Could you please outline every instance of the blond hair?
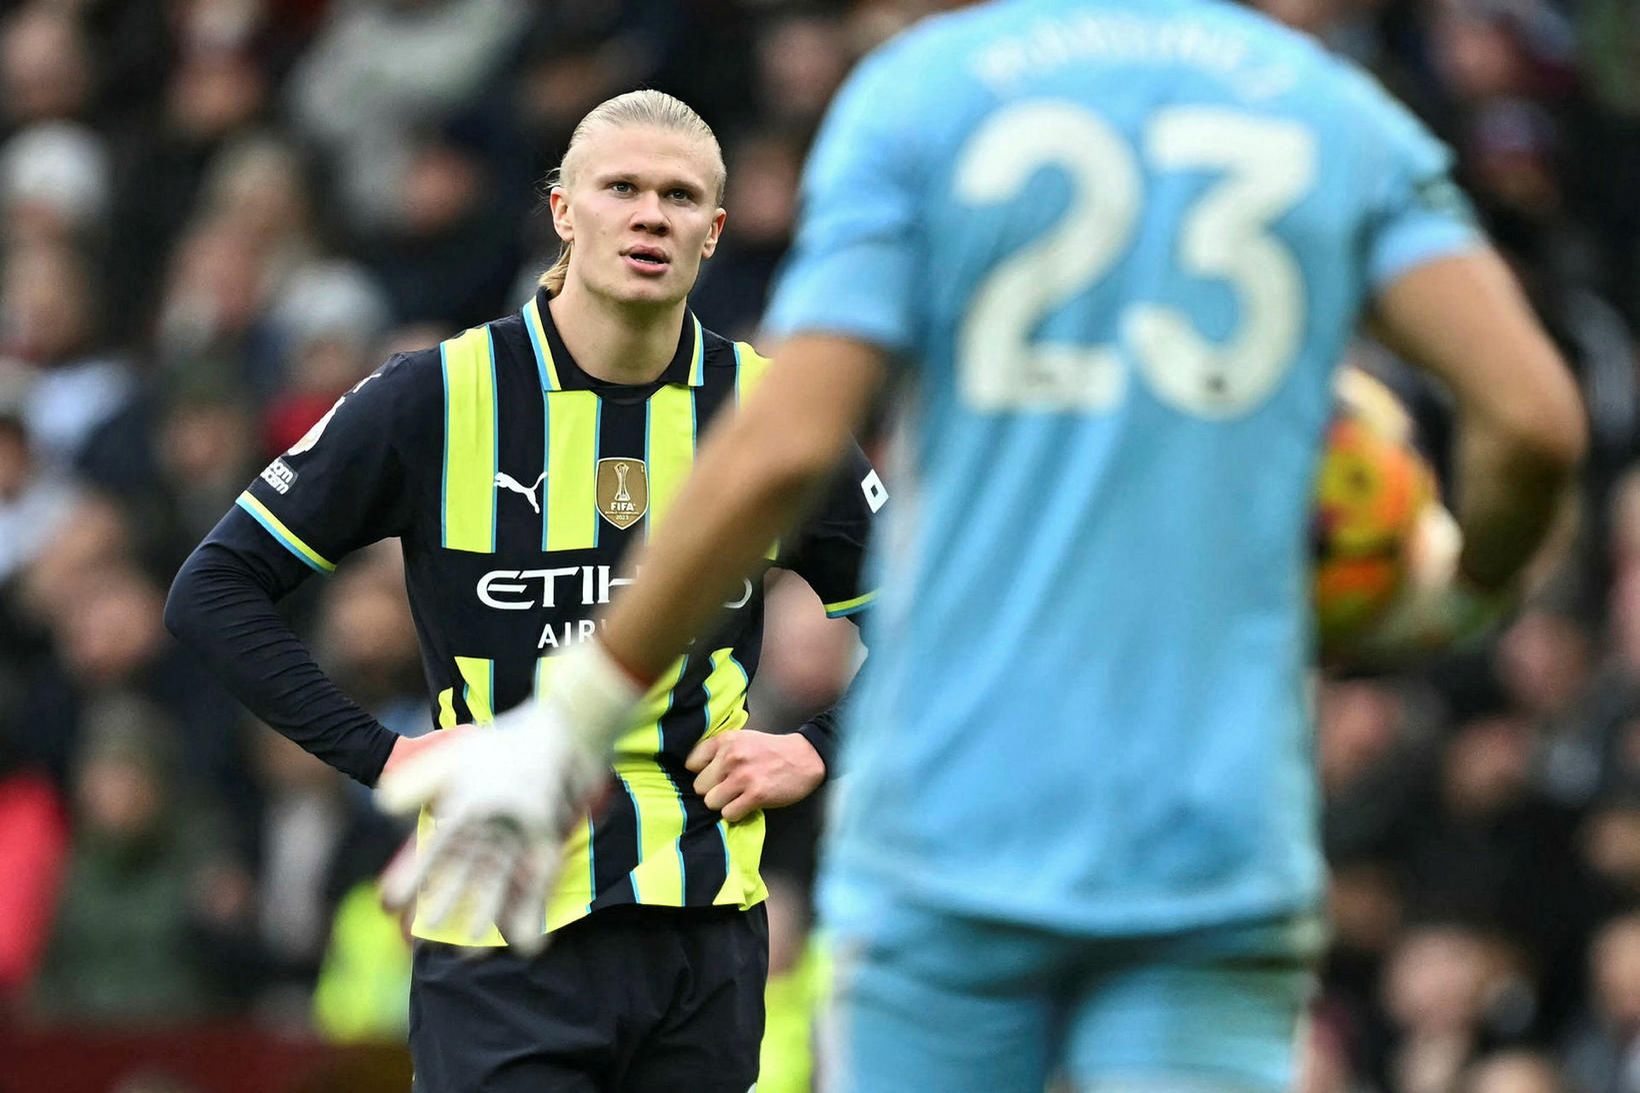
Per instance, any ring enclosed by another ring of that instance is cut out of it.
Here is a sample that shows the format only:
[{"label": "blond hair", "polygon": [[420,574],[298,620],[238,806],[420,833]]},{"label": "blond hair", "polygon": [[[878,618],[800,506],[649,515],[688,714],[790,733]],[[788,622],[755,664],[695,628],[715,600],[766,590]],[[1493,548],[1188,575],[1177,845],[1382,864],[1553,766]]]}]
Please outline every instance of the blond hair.
[{"label": "blond hair", "polygon": [[[726,183],[726,170],[719,142],[710,127],[691,107],[673,96],[656,90],[644,89],[626,93],[603,102],[591,110],[575,127],[560,166],[548,174],[546,181],[548,189],[571,184],[576,175],[585,139],[596,130],[629,126],[644,126],[699,138],[710,149],[716,176],[716,204],[722,205]],[[539,283],[552,295],[558,294],[564,286],[571,258],[571,242],[563,241],[557,260],[540,276]]]}]

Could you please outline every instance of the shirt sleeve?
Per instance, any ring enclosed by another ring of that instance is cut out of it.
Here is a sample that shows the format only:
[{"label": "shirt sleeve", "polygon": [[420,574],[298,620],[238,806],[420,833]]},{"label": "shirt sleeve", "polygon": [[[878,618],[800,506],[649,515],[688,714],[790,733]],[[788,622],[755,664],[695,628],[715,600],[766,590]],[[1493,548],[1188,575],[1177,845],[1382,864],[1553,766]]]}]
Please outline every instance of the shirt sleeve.
[{"label": "shirt sleeve", "polygon": [[232,694],[256,716],[312,754],[366,785],[375,784],[397,736],[345,695],[319,668],[311,653],[276,610],[274,605],[312,575],[311,568],[262,532],[245,511],[235,507],[180,567],[165,605],[165,626],[197,655]]},{"label": "shirt sleeve", "polygon": [[810,743],[822,761],[827,781],[831,778],[841,742],[838,726],[838,706],[842,703],[842,698],[838,704],[821,711],[808,720],[795,731]]},{"label": "shirt sleeve", "polygon": [[1365,222],[1364,254],[1366,282],[1374,293],[1417,266],[1482,247],[1486,242],[1468,197],[1452,177],[1453,157],[1450,149],[1438,139],[1410,112],[1368,76],[1355,72],[1352,88],[1359,114],[1365,124],[1360,143],[1374,159],[1376,172]]},{"label": "shirt sleeve", "polygon": [[904,71],[903,51],[891,45],[858,65],[832,103],[805,167],[800,196],[801,210],[793,247],[774,292],[764,327],[778,338],[810,331],[853,336],[899,354],[909,349],[914,339],[913,274],[917,268],[919,191],[914,163],[916,127],[904,100],[918,78]]},{"label": "shirt sleeve", "polygon": [[862,611],[875,599],[876,589],[865,586],[864,559],[874,516],[886,503],[889,496],[877,472],[856,445],[830,486],[822,505],[799,532],[790,549],[783,551],[776,564],[797,573],[817,593],[829,618],[852,616]]},{"label": "shirt sleeve", "polygon": [[404,534],[410,523],[412,509],[401,445],[405,432],[399,426],[415,393],[415,381],[423,364],[420,353],[395,356],[348,392],[288,451],[274,460],[235,502],[274,541],[313,571],[329,574],[345,554],[381,539]]}]

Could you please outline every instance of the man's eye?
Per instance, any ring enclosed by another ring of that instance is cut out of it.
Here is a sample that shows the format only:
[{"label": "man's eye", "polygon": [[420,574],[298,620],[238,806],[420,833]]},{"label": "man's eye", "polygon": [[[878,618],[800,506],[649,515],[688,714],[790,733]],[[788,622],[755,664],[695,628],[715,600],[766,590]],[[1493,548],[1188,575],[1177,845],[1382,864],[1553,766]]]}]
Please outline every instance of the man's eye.
[{"label": "man's eye", "polygon": [[631,183],[623,181],[616,181],[611,184],[611,187],[615,192],[624,194],[632,192],[633,188]]},{"label": "man's eye", "polygon": [[672,199],[680,201],[691,201],[693,196],[690,191],[682,189],[674,189],[668,193]]}]

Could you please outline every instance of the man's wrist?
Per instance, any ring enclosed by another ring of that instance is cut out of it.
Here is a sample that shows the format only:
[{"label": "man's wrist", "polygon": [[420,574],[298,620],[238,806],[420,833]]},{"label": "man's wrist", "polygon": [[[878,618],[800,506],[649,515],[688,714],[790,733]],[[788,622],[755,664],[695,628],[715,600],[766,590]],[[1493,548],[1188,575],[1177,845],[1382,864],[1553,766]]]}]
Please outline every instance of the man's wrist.
[{"label": "man's wrist", "polygon": [[645,691],[638,681],[612,657],[601,641],[594,639],[576,647],[549,670],[544,693],[538,694],[537,701],[554,706],[562,716],[564,725],[588,748],[601,754],[609,751],[628,724]]},{"label": "man's wrist", "polygon": [[799,737],[812,750],[820,764],[824,779],[829,779],[832,766],[832,755],[834,742],[831,732],[814,720],[810,720],[788,735]]}]

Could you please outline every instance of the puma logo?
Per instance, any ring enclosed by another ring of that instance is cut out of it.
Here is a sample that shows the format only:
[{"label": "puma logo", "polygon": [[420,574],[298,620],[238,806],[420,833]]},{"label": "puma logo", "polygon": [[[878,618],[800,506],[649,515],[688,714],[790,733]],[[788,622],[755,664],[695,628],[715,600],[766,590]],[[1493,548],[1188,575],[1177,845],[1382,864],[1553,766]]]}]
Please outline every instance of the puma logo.
[{"label": "puma logo", "polygon": [[498,472],[495,477],[494,482],[495,487],[506,489],[522,495],[527,499],[535,513],[539,516],[541,509],[534,492],[540,487],[547,474],[544,470],[531,486],[527,488],[505,472]]}]

